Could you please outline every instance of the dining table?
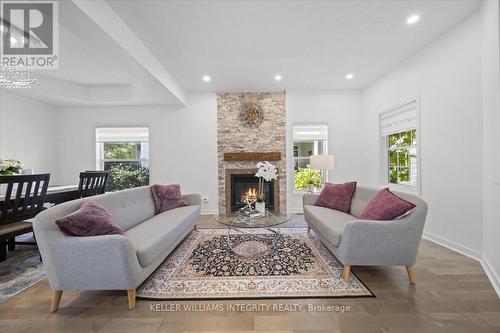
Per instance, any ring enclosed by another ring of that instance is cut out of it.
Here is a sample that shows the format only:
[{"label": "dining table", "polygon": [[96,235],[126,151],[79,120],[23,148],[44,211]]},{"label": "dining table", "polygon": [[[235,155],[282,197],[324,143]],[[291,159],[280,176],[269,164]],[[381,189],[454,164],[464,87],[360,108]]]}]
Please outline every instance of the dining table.
[{"label": "dining table", "polygon": [[[54,205],[73,200],[78,198],[78,185],[49,185],[46,194],[44,203],[50,205]],[[0,195],[0,205],[5,199],[5,195]]]}]

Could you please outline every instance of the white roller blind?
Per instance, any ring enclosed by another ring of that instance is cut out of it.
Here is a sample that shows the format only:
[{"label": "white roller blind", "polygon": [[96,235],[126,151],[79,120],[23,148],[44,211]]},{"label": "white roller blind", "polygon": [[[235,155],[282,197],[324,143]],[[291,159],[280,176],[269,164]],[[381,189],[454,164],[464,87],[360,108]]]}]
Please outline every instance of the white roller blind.
[{"label": "white roller blind", "polygon": [[293,129],[293,137],[294,141],[301,141],[322,140],[328,140],[328,125],[318,124],[294,124]]},{"label": "white roller blind", "polygon": [[96,130],[96,141],[99,142],[149,142],[149,129],[146,127],[97,127]]},{"label": "white roller blind", "polygon": [[380,114],[380,130],[381,136],[386,136],[391,134],[405,131],[416,128],[417,124],[417,105],[416,101],[414,101],[409,103],[395,108],[384,113]]}]

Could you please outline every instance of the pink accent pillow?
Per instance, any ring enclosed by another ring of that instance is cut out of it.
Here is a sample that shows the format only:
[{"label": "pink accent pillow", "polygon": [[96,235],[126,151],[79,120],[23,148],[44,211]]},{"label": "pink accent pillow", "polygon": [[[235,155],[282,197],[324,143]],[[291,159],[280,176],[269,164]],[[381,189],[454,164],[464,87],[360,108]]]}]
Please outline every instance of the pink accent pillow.
[{"label": "pink accent pillow", "polygon": [[188,204],[183,198],[181,192],[180,185],[176,184],[172,185],[159,185],[155,184],[150,187],[154,199],[155,205],[155,214],[159,214],[168,210],[180,207],[187,206]]},{"label": "pink accent pillow", "polygon": [[407,201],[397,196],[388,189],[390,188],[384,188],[376,194],[374,198],[369,202],[367,206],[363,211],[360,217],[361,219],[374,220],[393,220],[407,213],[411,210],[416,207],[413,203]]},{"label": "pink accent pillow", "polygon": [[116,224],[111,214],[101,206],[94,202],[90,201],[85,201],[78,210],[55,221],[57,225],[66,235],[73,236],[94,236],[118,234],[124,234],[120,227]]},{"label": "pink accent pillow", "polygon": [[321,192],[319,197],[314,205],[316,206],[320,206],[336,210],[347,213],[350,211],[351,200],[355,190],[357,182],[347,182],[349,183],[339,184],[327,183],[324,188]]}]

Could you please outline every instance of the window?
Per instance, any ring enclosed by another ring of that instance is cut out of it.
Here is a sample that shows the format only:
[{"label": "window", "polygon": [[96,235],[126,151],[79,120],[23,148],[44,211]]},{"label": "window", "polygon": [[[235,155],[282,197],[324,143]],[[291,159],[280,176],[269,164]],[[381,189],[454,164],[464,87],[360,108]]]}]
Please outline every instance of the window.
[{"label": "window", "polygon": [[417,101],[411,102],[397,107],[380,115],[380,128],[386,150],[386,166],[387,182],[391,185],[398,187],[403,187],[412,191],[418,191],[419,178],[418,175],[419,170],[417,120],[418,122],[417,109]]},{"label": "window", "polygon": [[387,142],[389,174],[388,175],[389,183],[406,185],[417,186],[417,146],[416,129],[406,131],[387,135]]},{"label": "window", "polygon": [[135,187],[149,185],[149,129],[144,127],[100,127],[96,129],[96,166],[98,170],[104,170],[109,171],[108,191],[115,191]]},{"label": "window", "polygon": [[293,150],[294,178],[295,190],[305,190],[311,185],[319,189],[321,182],[321,171],[310,169],[310,156],[317,155],[327,154],[328,130],[328,126],[325,124],[294,124],[293,129]]}]

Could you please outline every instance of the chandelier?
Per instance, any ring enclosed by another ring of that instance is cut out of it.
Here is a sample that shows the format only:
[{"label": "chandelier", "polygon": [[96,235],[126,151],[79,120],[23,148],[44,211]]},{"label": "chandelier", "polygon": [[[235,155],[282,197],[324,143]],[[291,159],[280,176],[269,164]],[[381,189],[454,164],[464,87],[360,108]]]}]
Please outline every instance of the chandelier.
[{"label": "chandelier", "polygon": [[34,85],[38,83],[38,79],[33,76],[33,70],[28,66],[0,66],[0,88],[29,88]]},{"label": "chandelier", "polygon": [[[38,83],[38,81],[34,76],[34,72],[32,67],[27,65],[20,65],[12,66],[0,64],[0,88],[6,88],[10,89],[15,88],[29,88]],[[7,34],[7,30],[10,30],[10,38],[9,42],[12,44],[18,44],[21,46],[29,41],[24,36],[23,32],[16,27],[7,23],[6,21],[0,19],[0,37],[5,43],[6,41],[4,34]]]}]

